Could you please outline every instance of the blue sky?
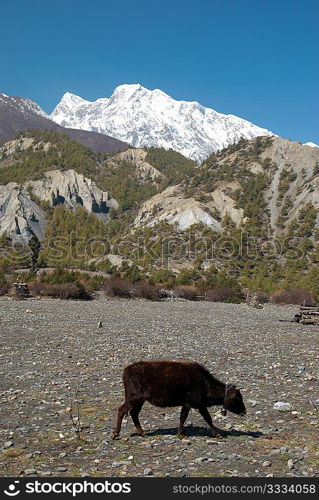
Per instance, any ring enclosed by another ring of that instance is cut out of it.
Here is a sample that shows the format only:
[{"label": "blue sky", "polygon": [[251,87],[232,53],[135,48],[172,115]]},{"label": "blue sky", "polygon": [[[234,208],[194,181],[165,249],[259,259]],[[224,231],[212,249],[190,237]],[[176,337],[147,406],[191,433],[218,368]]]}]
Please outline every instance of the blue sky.
[{"label": "blue sky", "polygon": [[125,83],[139,83],[148,88],[160,88],[176,99],[195,100],[220,112],[235,114],[293,140],[319,142],[318,103],[319,1],[314,0],[99,0],[0,0],[1,27],[0,32],[1,61],[0,66],[0,92],[32,98],[49,113],[57,103],[64,92],[69,91],[90,100],[110,95],[116,86]]}]

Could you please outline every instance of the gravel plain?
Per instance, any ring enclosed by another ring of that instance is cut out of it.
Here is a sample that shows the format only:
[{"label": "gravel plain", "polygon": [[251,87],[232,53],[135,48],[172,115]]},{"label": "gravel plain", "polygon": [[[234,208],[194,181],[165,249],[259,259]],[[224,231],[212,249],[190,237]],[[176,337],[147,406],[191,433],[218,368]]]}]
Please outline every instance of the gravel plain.
[{"label": "gravel plain", "polygon": [[[13,301],[3,297],[0,302],[0,475],[5,476],[154,476],[195,477],[218,476],[318,476],[319,470],[318,428],[319,424],[318,362],[319,327],[278,321],[292,319],[298,308],[291,306],[266,306],[259,310],[240,304],[177,301],[151,302],[140,300],[108,300],[101,296],[96,300],[88,302],[43,299],[39,300]],[[243,418],[230,413],[223,417],[218,406],[210,409],[215,424],[221,431],[221,437],[212,440],[207,425],[196,411],[191,410],[186,426],[186,437],[180,440],[176,435],[180,408],[157,408],[145,404],[139,417],[147,435],[142,437],[136,435],[130,417],[125,419],[119,439],[111,440],[118,407],[123,401],[122,371],[126,364],[141,359],[178,359],[199,361],[224,382],[237,382],[241,388],[248,415]],[[272,408],[277,401],[289,403],[291,410],[283,412]]]}]

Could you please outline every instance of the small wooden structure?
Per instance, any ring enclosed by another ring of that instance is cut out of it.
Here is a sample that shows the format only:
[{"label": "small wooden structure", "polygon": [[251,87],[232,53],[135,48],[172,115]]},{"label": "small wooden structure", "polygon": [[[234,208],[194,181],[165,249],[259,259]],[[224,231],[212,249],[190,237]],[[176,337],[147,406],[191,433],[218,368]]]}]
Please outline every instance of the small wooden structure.
[{"label": "small wooden structure", "polygon": [[27,284],[18,282],[19,283],[13,283],[11,290],[10,289],[9,294],[13,299],[18,300],[23,300],[29,298],[30,296],[29,288]]},{"label": "small wooden structure", "polygon": [[316,306],[308,305],[304,303],[300,308],[299,313],[295,315],[295,321],[299,323],[306,324],[318,324],[319,326],[319,306]]}]

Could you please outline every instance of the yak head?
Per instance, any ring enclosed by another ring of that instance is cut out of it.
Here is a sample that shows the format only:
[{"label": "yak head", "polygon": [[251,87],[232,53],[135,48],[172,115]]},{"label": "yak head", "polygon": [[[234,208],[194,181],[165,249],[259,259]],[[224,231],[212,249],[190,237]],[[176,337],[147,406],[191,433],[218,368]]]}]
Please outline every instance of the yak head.
[{"label": "yak head", "polygon": [[237,389],[235,384],[227,384],[225,388],[224,404],[223,405],[222,414],[226,416],[227,410],[228,410],[236,414],[241,415],[246,415],[246,409],[243,400],[242,396],[239,389]]}]

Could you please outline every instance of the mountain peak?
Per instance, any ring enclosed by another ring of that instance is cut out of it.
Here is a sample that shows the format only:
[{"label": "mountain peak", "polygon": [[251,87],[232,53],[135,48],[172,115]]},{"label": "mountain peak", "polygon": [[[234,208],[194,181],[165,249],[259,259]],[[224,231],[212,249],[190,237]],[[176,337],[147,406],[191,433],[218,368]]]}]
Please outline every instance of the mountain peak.
[{"label": "mountain peak", "polygon": [[75,94],[68,92],[67,92],[63,94],[62,99],[68,101],[68,100],[76,102],[89,102],[80,97]]},{"label": "mountain peak", "polygon": [[49,119],[49,115],[35,102],[30,99],[24,98],[19,98],[24,107],[30,112],[41,116]]},{"label": "mountain peak", "polygon": [[51,119],[64,126],[79,129],[95,131],[106,134],[126,142],[136,147],[154,146],[174,149],[187,157],[199,162],[203,160],[213,152],[236,142],[241,138],[249,139],[263,135],[275,135],[268,130],[259,127],[248,121],[233,115],[225,115],[203,106],[195,101],[179,101],[174,99],[160,89],[150,90],[139,84],[124,84],[117,87],[109,98],[100,98],[93,102],[86,101],[67,92],[61,101],[52,112]]},{"label": "mountain peak", "polygon": [[112,95],[120,93],[130,95],[132,95],[138,92],[142,92],[143,94],[154,95],[161,95],[171,99],[171,97],[167,94],[161,90],[156,88],[152,90],[142,86],[141,84],[123,84],[115,88]]},{"label": "mountain peak", "polygon": [[67,108],[71,109],[75,106],[79,106],[82,104],[86,104],[91,102],[89,101],[88,101],[76,95],[69,92],[65,92],[67,93],[64,93],[61,99],[60,104]]},{"label": "mountain peak", "polygon": [[123,84],[118,86],[117,86],[113,92],[114,95],[114,93],[123,92],[129,92],[127,93],[134,92],[140,90],[147,90],[139,84]]}]

